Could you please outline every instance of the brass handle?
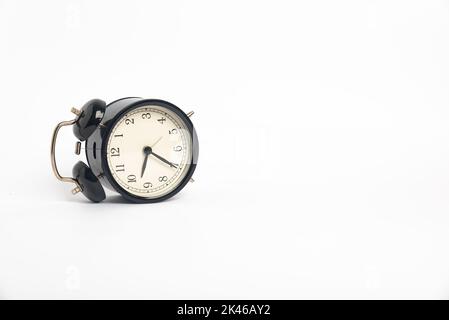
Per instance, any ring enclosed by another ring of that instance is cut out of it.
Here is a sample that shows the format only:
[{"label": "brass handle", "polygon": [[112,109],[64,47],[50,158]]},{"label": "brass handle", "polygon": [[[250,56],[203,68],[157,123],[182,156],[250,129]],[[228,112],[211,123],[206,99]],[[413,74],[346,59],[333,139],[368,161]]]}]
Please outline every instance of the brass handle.
[{"label": "brass handle", "polygon": [[[78,120],[78,116],[77,118],[74,119],[69,121],[64,121],[58,124],[54,130],[52,139],[51,148],[51,162],[53,171],[57,179],[63,182],[73,183],[77,186],[72,190],[72,194],[76,194],[82,191],[83,190],[81,186],[76,179],[75,179],[71,177],[63,177],[59,172],[57,167],[55,154],[56,142],[59,131],[63,126],[70,126],[74,124]],[[76,109],[72,109],[72,112],[78,115],[79,116],[80,112]]]}]

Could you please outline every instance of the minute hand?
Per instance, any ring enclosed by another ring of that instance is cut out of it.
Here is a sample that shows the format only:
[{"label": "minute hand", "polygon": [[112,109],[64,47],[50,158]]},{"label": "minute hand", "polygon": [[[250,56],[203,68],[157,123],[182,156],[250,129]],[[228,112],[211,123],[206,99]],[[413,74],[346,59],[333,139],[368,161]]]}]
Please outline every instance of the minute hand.
[{"label": "minute hand", "polygon": [[154,156],[158,159],[163,162],[167,164],[171,167],[177,168],[177,165],[172,163],[172,162],[169,161],[157,154],[153,152],[150,154]]}]

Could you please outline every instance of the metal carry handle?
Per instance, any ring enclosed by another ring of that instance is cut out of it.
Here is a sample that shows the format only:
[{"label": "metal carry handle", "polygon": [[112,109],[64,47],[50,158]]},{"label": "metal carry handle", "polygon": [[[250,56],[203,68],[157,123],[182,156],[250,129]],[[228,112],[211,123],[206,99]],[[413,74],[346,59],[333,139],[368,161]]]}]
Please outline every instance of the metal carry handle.
[{"label": "metal carry handle", "polygon": [[53,172],[58,180],[64,182],[73,183],[77,186],[72,190],[72,194],[76,194],[82,191],[83,189],[76,179],[69,177],[63,177],[59,172],[57,167],[55,154],[56,144],[57,137],[60,129],[65,126],[70,126],[76,123],[81,113],[78,109],[72,108],[71,112],[77,115],[75,119],[68,121],[64,121],[59,123],[54,130],[52,138],[51,149],[51,161]]}]

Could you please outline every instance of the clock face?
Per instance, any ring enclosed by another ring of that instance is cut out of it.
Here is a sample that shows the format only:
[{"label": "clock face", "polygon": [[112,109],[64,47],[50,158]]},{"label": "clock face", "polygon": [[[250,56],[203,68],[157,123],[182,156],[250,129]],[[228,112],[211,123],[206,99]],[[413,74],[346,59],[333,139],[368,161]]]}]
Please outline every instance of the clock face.
[{"label": "clock face", "polygon": [[182,183],[191,165],[192,157],[192,137],[184,121],[174,112],[164,107],[153,105],[147,105],[132,110],[122,116],[115,124],[111,131],[107,144],[107,162],[112,176],[121,188],[130,194],[138,197],[152,199],[161,197],[169,193]]}]

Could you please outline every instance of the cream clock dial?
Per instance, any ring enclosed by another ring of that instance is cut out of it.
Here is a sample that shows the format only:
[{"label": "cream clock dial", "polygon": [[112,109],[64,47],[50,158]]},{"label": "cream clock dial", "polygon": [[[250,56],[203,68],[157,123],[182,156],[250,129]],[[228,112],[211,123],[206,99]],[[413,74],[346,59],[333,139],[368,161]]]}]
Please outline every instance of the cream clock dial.
[{"label": "cream clock dial", "polygon": [[117,184],[127,192],[135,196],[148,199],[161,197],[171,192],[182,182],[188,171],[191,164],[192,154],[192,138],[184,122],[177,114],[166,108],[156,105],[146,105],[131,110],[119,119],[111,130],[107,143],[107,161],[110,172]]}]

